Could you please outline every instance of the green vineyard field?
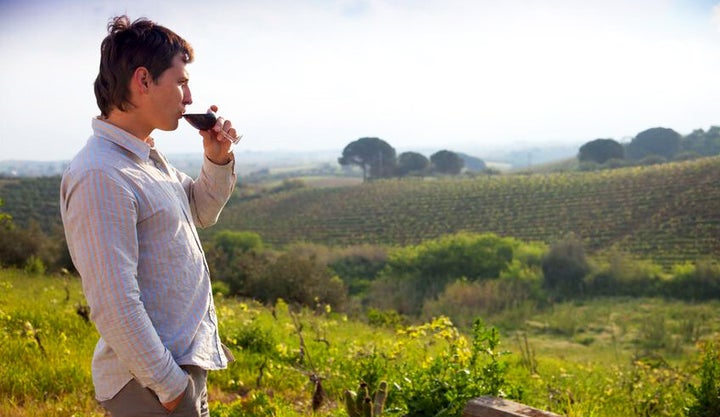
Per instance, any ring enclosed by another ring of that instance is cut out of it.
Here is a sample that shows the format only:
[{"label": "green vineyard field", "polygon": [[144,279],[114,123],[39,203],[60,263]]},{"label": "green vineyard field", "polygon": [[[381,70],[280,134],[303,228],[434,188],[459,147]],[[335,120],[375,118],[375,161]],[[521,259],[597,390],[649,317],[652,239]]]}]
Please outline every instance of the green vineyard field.
[{"label": "green vineyard field", "polygon": [[[461,231],[483,233],[490,232],[529,241],[552,243],[571,231],[581,238],[591,253],[599,253],[614,248],[666,265],[720,255],[720,156],[691,161],[590,172],[571,172],[524,175],[501,175],[472,178],[441,178],[381,180],[358,185],[323,188],[307,187],[245,199],[238,190],[220,217],[218,225],[200,232],[205,238],[222,229],[254,231],[266,242],[278,246],[299,242],[344,246],[364,244],[407,245]],[[5,202],[0,211],[10,213],[17,224],[24,226],[34,220],[47,232],[60,224],[58,200],[59,177],[0,179],[0,198]]]},{"label": "green vineyard field", "polygon": [[489,232],[530,241],[553,242],[571,231],[583,239],[589,251],[596,253],[615,248],[666,264],[691,260],[720,254],[720,158],[715,157],[692,161],[592,172],[489,176],[480,178],[410,179],[376,181],[356,186],[325,189],[301,189],[248,200],[234,200],[228,205],[215,229],[254,230],[268,243],[282,245],[300,241],[332,245],[377,244],[406,245],[460,231],[484,233]]}]

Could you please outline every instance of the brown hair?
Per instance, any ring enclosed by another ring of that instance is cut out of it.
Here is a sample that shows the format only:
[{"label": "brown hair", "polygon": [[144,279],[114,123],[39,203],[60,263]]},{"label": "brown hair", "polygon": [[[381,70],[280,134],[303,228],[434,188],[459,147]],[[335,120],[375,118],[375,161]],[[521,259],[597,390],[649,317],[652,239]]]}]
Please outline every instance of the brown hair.
[{"label": "brown hair", "polygon": [[107,117],[114,108],[124,111],[128,110],[132,105],[129,100],[129,81],[137,68],[144,67],[148,70],[154,82],[167,69],[172,66],[172,61],[178,53],[182,54],[184,63],[191,63],[194,57],[193,50],[189,43],[172,31],[149,20],[142,18],[131,23],[128,17],[124,15],[112,19],[108,25],[108,34],[102,42],[99,72],[94,84],[95,97],[102,116]]}]

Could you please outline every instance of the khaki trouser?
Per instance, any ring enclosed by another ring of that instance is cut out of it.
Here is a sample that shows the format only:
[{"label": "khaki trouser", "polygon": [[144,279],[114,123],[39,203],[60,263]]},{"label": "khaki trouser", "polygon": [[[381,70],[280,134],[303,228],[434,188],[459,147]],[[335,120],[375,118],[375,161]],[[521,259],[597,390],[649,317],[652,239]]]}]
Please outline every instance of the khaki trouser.
[{"label": "khaki trouser", "polygon": [[153,391],[142,386],[137,380],[133,379],[117,394],[111,399],[100,403],[114,417],[158,417],[162,416],[185,417],[209,417],[207,398],[207,371],[197,366],[182,365],[182,367],[189,375],[189,381],[183,399],[174,411],[170,412],[164,408]]}]

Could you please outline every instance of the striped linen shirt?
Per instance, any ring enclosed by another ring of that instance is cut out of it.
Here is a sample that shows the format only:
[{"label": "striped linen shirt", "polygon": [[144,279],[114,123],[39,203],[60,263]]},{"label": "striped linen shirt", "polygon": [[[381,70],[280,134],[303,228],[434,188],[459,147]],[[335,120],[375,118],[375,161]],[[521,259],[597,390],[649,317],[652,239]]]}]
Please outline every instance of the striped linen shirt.
[{"label": "striped linen shirt", "polygon": [[205,158],[199,178],[195,180],[176,170],[163,159],[158,163],[151,161],[151,154],[159,155],[150,145],[127,132],[99,119],[93,119],[93,136],[66,168],[61,185],[61,213],[70,254],[82,280],[83,289],[91,312],[90,316],[100,335],[92,362],[92,373],[97,399],[103,401],[110,399],[133,377],[156,393],[161,402],[169,402],[183,393],[189,378],[179,365],[196,365],[208,370],[224,369],[228,362],[220,342],[208,268],[196,228],[210,226],[216,222],[235,185],[234,162],[219,167]]}]

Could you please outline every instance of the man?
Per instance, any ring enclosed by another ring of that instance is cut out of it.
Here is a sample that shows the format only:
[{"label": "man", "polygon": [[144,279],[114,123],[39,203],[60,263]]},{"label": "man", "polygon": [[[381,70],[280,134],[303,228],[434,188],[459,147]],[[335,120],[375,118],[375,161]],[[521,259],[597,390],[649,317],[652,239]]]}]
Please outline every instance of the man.
[{"label": "man", "polygon": [[214,225],[236,182],[231,144],[223,135],[238,136],[230,121],[219,119],[214,129],[199,132],[203,139],[204,159],[201,173],[196,181],[170,166],[157,150],[150,134],[156,129],[169,131],[177,128],[181,116],[192,102],[186,67],[193,59],[193,50],[186,41],[170,30],[145,19],[130,22],[126,15],[114,19],[108,26],[108,36],[102,41],[100,69],[95,84],[95,95],[102,115],[92,120],[93,134],[65,171],[61,186],[61,213],[70,253],[82,280],[84,292],[100,337],[93,357],[92,372],[97,399],[114,417],[159,415],[208,416],[206,383],[207,371],[225,368],[231,356],[220,342],[207,265],[196,228]]}]

